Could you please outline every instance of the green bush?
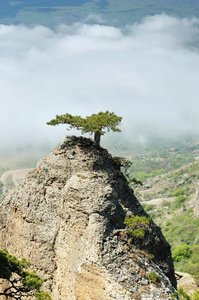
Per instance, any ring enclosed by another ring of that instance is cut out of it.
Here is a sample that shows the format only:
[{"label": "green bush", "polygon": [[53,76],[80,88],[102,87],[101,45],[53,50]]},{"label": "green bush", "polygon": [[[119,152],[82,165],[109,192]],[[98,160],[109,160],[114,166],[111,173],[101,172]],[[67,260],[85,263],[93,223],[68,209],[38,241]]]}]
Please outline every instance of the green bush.
[{"label": "green bush", "polygon": [[180,296],[180,300],[191,300],[191,297],[186,293],[182,287],[179,287],[177,290],[177,291]]},{"label": "green bush", "polygon": [[23,280],[23,284],[31,289],[35,289],[39,290],[43,283],[43,280],[37,276],[36,272],[31,272],[31,273],[27,271],[24,271],[23,274],[25,275]]},{"label": "green bush", "polygon": [[172,253],[172,257],[174,261],[178,262],[182,260],[184,260],[190,258],[191,254],[191,247],[185,244],[183,245],[177,246],[173,252]]},{"label": "green bush", "polygon": [[172,299],[178,299],[178,294],[176,293],[172,293],[171,296]]},{"label": "green bush", "polygon": [[127,230],[127,234],[130,236],[133,236],[134,238],[141,239],[144,237],[145,233],[145,232],[144,228],[138,228],[140,229],[131,230]]},{"label": "green bush", "polygon": [[186,199],[187,198],[183,195],[178,195],[180,196],[177,196],[176,200],[179,202],[184,203],[184,202]]},{"label": "green bush", "polygon": [[151,204],[147,204],[144,209],[145,209],[146,213],[147,212],[153,209],[154,207],[155,206]]},{"label": "green bush", "polygon": [[186,191],[186,189],[185,188],[181,188],[177,190],[175,190],[172,194],[172,196],[175,197],[182,195],[184,195]]},{"label": "green bush", "polygon": [[39,300],[51,300],[51,297],[48,292],[42,292],[44,291],[40,292],[36,292],[35,294],[35,297]]},{"label": "green bush", "polygon": [[149,273],[148,276],[149,281],[155,284],[159,284],[161,281],[161,279],[159,275],[157,275],[155,271],[153,271]]},{"label": "green bush", "polygon": [[199,300],[199,290],[197,290],[197,292],[196,290],[192,296],[192,300]]},{"label": "green bush", "polygon": [[145,233],[146,230],[151,220],[152,219],[145,217],[147,216],[142,216],[142,217],[135,215],[137,216],[133,215],[130,217],[126,216],[124,224],[128,225],[127,226],[127,233],[128,235],[138,239],[142,239],[144,237]]},{"label": "green bush", "polygon": [[181,195],[177,196],[176,200],[172,203],[171,207],[173,210],[178,209],[183,206],[184,203],[186,199],[185,196]]}]

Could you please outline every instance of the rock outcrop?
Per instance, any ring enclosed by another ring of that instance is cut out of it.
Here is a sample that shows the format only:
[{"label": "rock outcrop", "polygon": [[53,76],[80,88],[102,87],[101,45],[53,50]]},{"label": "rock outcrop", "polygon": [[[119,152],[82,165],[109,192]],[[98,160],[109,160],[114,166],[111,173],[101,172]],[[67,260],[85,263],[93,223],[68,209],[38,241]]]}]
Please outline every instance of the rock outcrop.
[{"label": "rock outcrop", "polygon": [[[124,222],[125,216],[130,215],[148,216],[134,195],[120,169],[118,165],[106,149],[96,149],[90,139],[72,136],[67,138],[59,147],[39,162],[36,169],[32,171],[20,185],[6,194],[1,203],[0,218],[0,248],[4,248],[19,258],[25,258],[32,262],[33,266],[41,277],[45,280],[44,287],[50,291],[53,300],[91,300],[108,300],[115,299],[119,300],[142,299],[170,299],[176,285],[172,259],[169,245],[164,238],[159,227],[151,221],[146,239],[141,248],[137,249],[130,239],[121,236],[121,229],[125,228]],[[153,282],[148,275],[155,271],[158,279]],[[153,260],[149,259],[151,254],[155,256]]]},{"label": "rock outcrop", "polygon": [[198,288],[195,278],[191,275],[187,273],[179,272],[175,272],[177,280],[177,284],[178,288],[181,287],[190,295],[192,295],[196,290],[197,292]]}]

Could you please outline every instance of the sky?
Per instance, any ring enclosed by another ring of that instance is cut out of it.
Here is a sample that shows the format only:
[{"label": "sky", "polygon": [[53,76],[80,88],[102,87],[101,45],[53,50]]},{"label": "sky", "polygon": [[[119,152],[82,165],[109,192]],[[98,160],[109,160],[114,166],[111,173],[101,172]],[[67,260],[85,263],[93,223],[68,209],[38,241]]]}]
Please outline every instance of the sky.
[{"label": "sky", "polygon": [[0,25],[0,89],[1,93],[0,102],[0,151],[28,146],[39,147],[46,145],[56,145],[65,139],[65,135],[70,134],[65,125],[61,125],[53,127],[45,124],[58,114],[68,113],[85,117],[94,113],[108,110],[124,118],[120,127],[122,131],[118,136],[118,142],[131,138],[132,143],[144,143],[148,142],[152,133],[158,136],[177,138],[189,134],[197,134],[199,126],[199,19],[176,18],[162,14],[148,17],[140,22],[120,28],[106,26],[101,23],[92,24],[76,23],[70,26],[61,24],[54,30],[41,26],[30,27],[9,25]]}]

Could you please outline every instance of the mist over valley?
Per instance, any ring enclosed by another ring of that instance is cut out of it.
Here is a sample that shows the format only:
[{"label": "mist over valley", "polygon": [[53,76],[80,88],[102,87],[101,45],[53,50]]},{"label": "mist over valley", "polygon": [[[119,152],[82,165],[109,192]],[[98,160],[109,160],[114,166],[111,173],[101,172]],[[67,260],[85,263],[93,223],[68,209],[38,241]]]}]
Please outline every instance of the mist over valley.
[{"label": "mist over valley", "polygon": [[[71,25],[61,24],[54,29],[39,25],[31,27],[24,25],[0,25],[0,69],[1,103],[0,118],[1,122],[0,147],[1,152],[30,147],[41,149],[51,149],[61,142],[67,134],[80,134],[80,132],[67,132],[65,126],[53,127],[46,126],[46,122],[59,114],[70,113],[76,115],[86,116],[101,111],[110,110],[123,117],[121,128],[122,132],[114,135],[121,141],[125,140],[134,145],[145,145],[163,139],[171,141],[185,141],[190,137],[198,137],[198,103],[199,89],[198,83],[199,57],[198,49],[199,35],[199,21],[195,18],[181,18],[162,14],[147,17],[138,23],[127,25],[120,28],[97,23],[89,24],[83,22],[75,23]],[[106,134],[102,139],[102,146],[106,141]]]}]

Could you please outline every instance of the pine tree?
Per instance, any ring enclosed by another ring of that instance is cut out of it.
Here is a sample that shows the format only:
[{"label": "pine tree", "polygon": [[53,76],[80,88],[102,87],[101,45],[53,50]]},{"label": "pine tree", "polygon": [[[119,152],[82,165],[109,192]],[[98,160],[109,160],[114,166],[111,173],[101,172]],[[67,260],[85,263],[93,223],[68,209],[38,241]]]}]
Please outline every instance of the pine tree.
[{"label": "pine tree", "polygon": [[80,130],[81,130],[82,134],[86,133],[90,133],[93,134],[94,132],[94,142],[95,146],[99,147],[100,145],[100,141],[101,135],[104,135],[106,131],[120,132],[121,130],[117,127],[120,123],[123,117],[119,117],[112,112],[107,111],[105,112],[100,112],[97,114],[93,114],[90,116],[85,117],[87,118],[83,118],[80,116],[71,116],[73,115],[67,113],[64,115],[57,115],[55,119],[53,119],[49,122],[47,122],[48,125],[52,125],[53,126],[61,124],[68,124],[69,126],[69,130],[74,128]]},{"label": "pine tree", "polygon": [[42,300],[51,300],[51,297],[49,293],[40,290],[43,283],[43,281],[35,272],[31,272],[27,270],[30,266],[32,264],[24,259],[20,260],[15,256],[11,255],[8,251],[0,249],[0,278],[5,280],[8,284],[7,287],[0,291],[0,297],[3,296],[7,299],[14,299],[19,300],[24,299],[28,296],[32,297],[35,296],[34,300],[35,299]]}]

